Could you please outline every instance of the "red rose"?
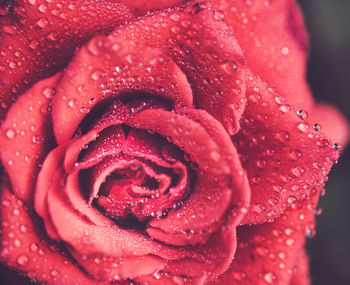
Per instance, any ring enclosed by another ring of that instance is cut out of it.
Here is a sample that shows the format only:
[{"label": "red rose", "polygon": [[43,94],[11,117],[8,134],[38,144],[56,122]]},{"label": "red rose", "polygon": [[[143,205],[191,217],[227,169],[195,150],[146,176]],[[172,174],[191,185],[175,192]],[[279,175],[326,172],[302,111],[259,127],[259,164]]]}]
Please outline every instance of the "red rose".
[{"label": "red rose", "polygon": [[[2,6],[1,31],[0,86],[2,124],[0,136],[2,169],[1,180],[1,261],[23,272],[31,279],[50,284],[98,284],[102,283],[179,284],[205,283],[234,284],[308,284],[307,258],[303,249],[306,235],[313,235],[315,206],[329,171],[339,154],[339,144],[346,143],[347,135],[341,128],[347,124],[334,108],[315,105],[304,79],[307,42],[300,13],[293,1],[164,1],[76,1],[8,1]],[[340,124],[339,129],[331,129],[328,121]],[[330,115],[325,123],[321,112]],[[323,124],[322,133],[314,120]]]}]

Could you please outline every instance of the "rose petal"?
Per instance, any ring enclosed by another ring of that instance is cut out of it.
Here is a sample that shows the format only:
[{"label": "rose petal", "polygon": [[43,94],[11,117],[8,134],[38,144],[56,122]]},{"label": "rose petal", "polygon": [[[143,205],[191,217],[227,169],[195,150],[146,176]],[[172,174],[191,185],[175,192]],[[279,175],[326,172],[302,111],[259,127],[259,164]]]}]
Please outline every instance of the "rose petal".
[{"label": "rose petal", "polygon": [[116,224],[112,226],[97,226],[81,217],[79,212],[75,211],[67,200],[66,195],[62,190],[61,181],[62,176],[58,171],[57,174],[53,177],[52,184],[48,192],[47,200],[50,218],[61,240],[71,245],[75,251],[81,254],[89,255],[98,254],[105,257],[136,256],[136,255],[143,256],[149,254],[155,254],[163,258],[171,259],[182,258],[192,253],[179,249],[167,248],[160,244],[145,237],[141,234],[120,228]]},{"label": "rose petal", "polygon": [[191,256],[184,259],[176,260],[168,262],[167,267],[165,268],[165,272],[169,272],[174,275],[194,277],[198,277],[195,284],[206,284],[206,281],[210,281],[220,275],[228,269],[235,255],[237,242],[236,239],[236,227],[233,225],[235,217],[231,216],[224,222],[222,227],[212,235],[207,243],[197,249],[197,251],[202,257],[205,262],[203,266],[203,261],[199,262],[193,259],[194,255]]},{"label": "rose petal", "polygon": [[244,218],[243,224],[270,222],[282,214],[285,209],[302,199],[307,199],[321,190],[327,177],[328,172],[339,155],[339,151],[333,148],[333,144],[328,141],[323,134],[313,129],[308,120],[302,120],[303,114],[298,115],[295,109],[281,96],[273,92],[268,86],[264,85],[258,77],[252,75],[247,78],[247,106],[241,122],[242,128],[239,134],[232,138],[238,150],[244,168],[247,172],[252,192],[251,205],[248,213]]},{"label": "rose petal", "polygon": [[40,223],[35,214],[26,207],[23,202],[14,196],[2,180],[1,193],[1,208],[2,226],[1,245],[0,260],[8,265],[26,273],[30,279],[35,279],[43,283],[56,284],[105,284],[103,283],[97,283],[91,279],[72,262],[64,249],[58,249],[55,244],[50,241],[40,233]]},{"label": "rose petal", "polygon": [[293,269],[293,274],[291,279],[289,285],[309,285],[311,284],[309,276],[309,261],[306,254],[305,250],[304,249],[299,257],[298,261]]},{"label": "rose petal", "polygon": [[118,28],[112,34],[111,39],[124,39],[128,41],[136,41],[147,46],[158,48],[169,54],[186,75],[193,90],[195,106],[207,110],[211,115],[224,124],[225,128],[232,134],[236,133],[239,128],[239,120],[245,105],[245,84],[243,79],[245,74],[245,60],[241,50],[234,36],[215,12],[209,8],[209,4],[201,2],[188,6],[154,13],[140,18]]},{"label": "rose petal", "polygon": [[134,91],[133,96],[143,96],[149,94],[162,97],[171,101],[178,106],[192,106],[192,92],[185,75],[173,61],[159,50],[144,46],[138,41],[137,47],[135,42],[116,40],[112,41],[104,37],[96,37],[88,45],[84,46],[70,64],[62,79],[53,103],[53,119],[55,135],[58,142],[71,138],[79,123],[90,109],[103,99],[124,95]]},{"label": "rose petal", "polygon": [[35,184],[35,178],[39,170],[39,166],[54,143],[53,134],[51,124],[50,108],[51,100],[55,93],[55,87],[61,75],[58,74],[48,79],[42,80],[29,90],[13,105],[1,127],[0,137],[1,147],[1,159],[4,167],[10,177],[14,192],[23,201],[31,205],[33,201],[33,192]]},{"label": "rose petal", "polygon": [[43,218],[46,230],[49,236],[53,239],[58,239],[58,235],[56,231],[48,214],[47,199],[47,194],[49,189],[52,182],[53,177],[59,167],[63,162],[64,154],[67,148],[68,144],[67,142],[62,144],[49,153],[45,160],[42,168],[38,175],[34,196],[34,207],[37,214]]},{"label": "rose petal", "polygon": [[[130,177],[118,187],[119,184],[115,183],[112,192],[108,194],[108,198],[102,197],[98,199],[99,205],[101,202],[112,210],[116,213],[120,210],[123,212],[131,210],[136,217],[141,218],[147,216],[160,215],[185,197],[188,187],[188,175],[186,167],[182,162],[170,163],[164,160],[161,156],[162,146],[168,142],[163,138],[158,135],[152,134],[142,130],[130,129],[127,139],[123,147],[123,152],[126,156],[114,156],[106,159],[94,168],[92,173],[93,179],[92,183],[94,191],[91,193],[90,200],[96,197],[101,185],[112,172],[131,167],[139,166],[143,171],[147,177],[154,179],[158,184],[156,188],[147,190],[143,187],[137,184],[140,182]],[[124,183],[132,185],[128,191]],[[171,186],[172,179],[176,179],[176,184]],[[130,196],[129,191],[132,191],[137,197]],[[130,202],[130,208],[125,206]]]},{"label": "rose petal", "polygon": [[[245,179],[243,169],[240,175],[236,177],[236,173],[230,172],[241,167],[237,156],[229,155],[221,147],[227,144],[229,139],[226,132],[219,123],[211,123],[218,128],[217,132],[218,136],[213,137],[197,122],[184,115],[176,114],[172,112],[160,110],[146,110],[137,114],[125,123],[131,126],[146,129],[150,129],[166,137],[171,137],[173,142],[185,151],[185,153],[191,154],[191,160],[197,162],[199,170],[196,187],[188,198],[179,209],[175,209],[169,212],[166,218],[152,220],[149,225],[171,234],[168,238],[159,231],[149,230],[149,233],[156,234],[155,238],[160,238],[169,243],[176,243],[180,240],[172,240],[171,233],[175,233],[175,237],[180,233],[186,233],[188,242],[194,237],[198,241],[197,234],[204,234],[201,230],[206,229],[212,224],[219,221],[226,211],[231,199],[232,192],[238,191],[235,194],[235,206],[240,210],[247,206],[246,193],[249,189]],[[215,121],[205,111],[194,111],[204,113],[196,118],[206,117],[207,123],[207,129],[209,120]],[[235,214],[235,221],[239,223],[242,216]],[[210,230],[206,235],[211,234]],[[185,240],[183,237],[181,243]],[[186,110],[182,113],[186,114]]]},{"label": "rose petal", "polygon": [[141,284],[163,285],[179,285],[179,284],[183,285],[185,281],[183,280],[190,282],[193,280],[191,279],[178,276],[174,276],[170,274],[163,274],[159,272],[155,272],[154,274],[134,278],[133,280]]},{"label": "rose petal", "polygon": [[[113,126],[121,124],[131,116],[131,112],[127,109],[125,105],[120,102],[114,102],[112,106],[111,105],[112,112],[106,112],[107,116],[99,120],[97,124],[81,137],[72,141],[66,153],[64,163],[65,168],[66,172],[70,172],[74,166],[79,166],[82,168],[87,168],[99,162],[106,156],[114,152],[118,153],[118,149],[121,150],[121,145],[124,141],[123,135],[124,131],[119,127]],[[93,145],[96,140],[100,134],[100,132],[104,133],[104,128],[108,133],[116,127],[118,132],[114,141],[116,148],[110,148],[108,152],[105,152],[98,157],[90,157],[90,159],[79,161],[79,156],[80,154],[84,155],[86,151],[84,149],[89,149],[89,146]],[[108,131],[107,127],[113,127]]]},{"label": "rose petal", "polygon": [[159,10],[167,8],[174,7],[178,5],[184,4],[190,1],[186,0],[123,0],[120,2],[127,6],[134,15],[138,16],[143,15],[150,11]]},{"label": "rose petal", "polygon": [[[122,4],[106,0],[97,1],[83,0],[61,2],[56,0],[48,2],[43,0],[31,1],[17,0],[9,9],[8,15],[1,17],[0,25],[2,29],[0,40],[2,51],[6,56],[0,56],[0,71],[2,75],[0,85],[0,99],[3,105],[9,106],[16,97],[37,81],[53,74],[62,69],[71,57],[76,47],[82,45],[93,36],[97,34],[110,32],[116,25],[131,17],[127,8]],[[0,108],[0,119],[5,114],[6,109]]]},{"label": "rose petal", "polygon": [[116,258],[101,258],[98,256],[88,256],[73,252],[73,255],[77,260],[82,267],[97,280],[102,281],[118,281],[121,279],[133,279],[140,276],[145,275],[151,274],[159,270],[163,269],[165,265],[165,261],[158,257],[150,255],[146,256],[132,256]]},{"label": "rose petal", "polygon": [[305,79],[308,39],[301,14],[299,8],[294,0],[264,1],[252,1],[248,2],[244,0],[235,1],[227,0],[212,1],[214,8],[222,12],[229,27],[232,28],[240,46],[244,49],[244,55],[246,56],[248,67],[271,86],[274,86],[279,94],[287,99],[289,103],[295,105],[297,109],[310,110],[313,104],[313,100]]},{"label": "rose petal", "polygon": [[311,119],[318,124],[318,128],[325,134],[328,139],[333,141],[337,143],[339,148],[343,150],[347,144],[349,137],[349,125],[346,119],[338,110],[331,106],[323,104],[317,104],[313,109],[310,115]]},{"label": "rose petal", "polygon": [[96,164],[104,158],[104,157],[117,155],[122,149],[125,144],[125,135],[122,127],[118,125],[119,126],[113,126],[106,128],[100,132],[98,138],[88,144],[87,149],[85,149],[78,155],[83,158],[78,160],[78,164],[87,167],[88,164]]},{"label": "rose petal", "polygon": [[[102,253],[106,256],[120,256],[131,255],[135,253],[138,255],[145,255],[150,253],[159,251],[160,246],[153,242],[148,240],[140,234],[130,232],[120,228],[116,225],[112,227],[110,226],[97,226],[81,218],[79,214],[73,210],[71,206],[68,202],[63,191],[61,190],[60,175],[56,175],[53,179],[52,184],[49,190],[47,201],[50,216],[58,234],[62,240],[72,245],[75,250],[82,254],[89,254]],[[72,230],[72,223],[74,227]]]},{"label": "rose petal", "polygon": [[67,197],[73,209],[76,211],[87,220],[96,225],[101,226],[113,226],[113,222],[109,218],[105,217],[102,213],[88,203],[83,195],[81,188],[80,190],[81,185],[79,185],[79,168],[68,176],[66,182],[66,186],[65,188]]},{"label": "rose petal", "polygon": [[247,225],[239,228],[237,234],[239,238],[237,251],[231,267],[219,278],[217,283],[222,284],[270,284],[268,283],[288,284],[292,277],[292,273],[305,243],[305,236],[309,231],[314,229],[314,210],[318,198],[316,197],[311,201],[303,201],[286,210],[283,215],[272,223],[251,226]]}]

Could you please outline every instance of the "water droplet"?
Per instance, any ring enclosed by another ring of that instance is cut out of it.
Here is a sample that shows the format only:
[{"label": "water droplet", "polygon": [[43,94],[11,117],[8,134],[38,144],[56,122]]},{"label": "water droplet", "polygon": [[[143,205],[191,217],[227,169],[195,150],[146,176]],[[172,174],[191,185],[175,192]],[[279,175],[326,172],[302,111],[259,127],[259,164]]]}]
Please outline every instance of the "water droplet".
[{"label": "water droplet", "polygon": [[37,252],[39,248],[38,244],[34,243],[33,242],[30,246],[30,250],[33,252]]},{"label": "water droplet", "polygon": [[265,204],[255,204],[252,208],[252,210],[259,214],[266,210],[266,208]]},{"label": "water droplet", "polygon": [[238,68],[236,64],[230,61],[227,61],[227,62],[223,64],[220,66],[222,70],[228,74],[231,74],[238,71]]},{"label": "water droplet", "polygon": [[295,203],[297,199],[296,197],[291,195],[291,196],[288,197],[287,200],[288,203],[291,204]]},{"label": "water droplet", "polygon": [[321,207],[320,207],[316,209],[315,212],[316,216],[320,216],[321,215],[323,211]]},{"label": "water droplet", "polygon": [[300,118],[304,120],[306,120],[308,118],[308,114],[307,111],[302,110],[298,110],[297,113]]},{"label": "water droplet", "polygon": [[17,247],[19,247],[23,244],[22,243],[19,239],[15,239],[14,241],[14,245]]},{"label": "water droplet", "polygon": [[20,212],[16,207],[13,211],[13,215],[17,216],[21,213]]},{"label": "water droplet", "polygon": [[292,174],[296,176],[297,177],[299,177],[303,175],[305,171],[303,167],[299,166],[296,167],[291,170]]},{"label": "water droplet", "polygon": [[241,281],[246,278],[246,273],[245,273],[241,271],[234,271],[232,274],[233,279],[239,281]]},{"label": "water droplet", "polygon": [[290,152],[290,156],[292,160],[297,160],[302,157],[302,153],[301,152],[297,150],[294,150]]},{"label": "water droplet", "polygon": [[318,131],[321,130],[321,125],[317,123],[313,125],[314,130]]},{"label": "water droplet", "polygon": [[51,272],[51,276],[53,277],[57,277],[59,273],[57,272],[59,271],[53,270]]},{"label": "water droplet", "polygon": [[210,153],[210,157],[215,161],[219,161],[221,157],[221,156],[217,151],[213,151]]},{"label": "water droplet", "polygon": [[88,107],[82,107],[81,109],[80,107],[80,112],[83,113],[87,114],[88,113],[90,112],[90,108]]},{"label": "water droplet", "polygon": [[15,34],[17,29],[16,26],[12,25],[8,25],[10,26],[4,26],[3,28],[3,32],[8,34],[13,35]]},{"label": "water droplet", "polygon": [[11,69],[14,69],[16,67],[16,63],[12,61],[10,62],[8,63],[10,64],[8,64]]},{"label": "water droplet", "polygon": [[47,37],[49,40],[56,41],[58,36],[59,35],[55,32],[50,32]]},{"label": "water droplet", "polygon": [[295,241],[296,240],[292,238],[288,238],[285,243],[286,243],[287,246],[291,246],[294,245]]},{"label": "water droplet", "polygon": [[279,109],[284,113],[287,113],[291,110],[291,106],[288,104],[283,104],[285,105],[281,105]]},{"label": "water droplet", "polygon": [[255,248],[255,252],[259,255],[262,256],[266,256],[266,255],[269,251],[269,249],[267,247],[263,246],[259,246]]},{"label": "water droplet", "polygon": [[20,231],[25,232],[27,232],[27,226],[25,225],[21,225],[20,227]]},{"label": "water droplet", "polygon": [[256,164],[258,168],[265,168],[267,165],[267,161],[265,159],[262,159],[258,160]]},{"label": "water droplet", "polygon": [[223,11],[218,10],[218,12],[217,10],[214,14],[214,19],[218,21],[224,21],[225,18],[224,15]]},{"label": "water droplet", "polygon": [[340,147],[339,146],[336,142],[335,144],[334,142],[333,147],[335,150],[339,150]]},{"label": "water droplet", "polygon": [[257,184],[261,182],[261,177],[257,175],[258,176],[254,176],[252,179],[252,182],[255,184]]},{"label": "water droplet", "polygon": [[32,138],[32,142],[39,144],[43,144],[45,141],[45,137],[41,135],[34,135]]},{"label": "water droplet", "polygon": [[23,266],[27,264],[29,260],[27,256],[26,255],[22,255],[17,258],[17,263],[21,266]]},{"label": "water droplet", "polygon": [[171,33],[172,32],[175,34],[179,33],[180,29],[179,27],[175,26],[174,25],[171,29]]},{"label": "water droplet", "polygon": [[282,131],[277,133],[276,133],[275,137],[280,141],[283,143],[287,143],[285,142],[289,141],[290,137],[289,133],[284,131]]},{"label": "water droplet", "polygon": [[310,125],[308,123],[304,122],[301,123],[297,125],[299,126],[297,126],[298,128],[301,132],[305,132],[309,130]]},{"label": "water droplet", "polygon": [[38,8],[38,10],[42,13],[46,13],[47,9],[48,11],[48,6],[44,4],[41,4]]},{"label": "water droplet", "polygon": [[268,283],[273,283],[276,279],[276,275],[274,273],[270,272],[266,273],[264,276],[264,280]]},{"label": "water droplet", "polygon": [[68,106],[72,108],[75,107],[75,106],[77,102],[77,100],[73,99],[72,99],[67,102]]},{"label": "water droplet", "polygon": [[103,44],[101,40],[102,39],[93,39],[87,44],[87,48],[88,50],[91,54],[96,56],[100,54],[100,48],[101,48]]},{"label": "water droplet", "polygon": [[40,43],[36,40],[32,40],[29,44],[29,47],[34,50],[36,49],[39,44]]},{"label": "water droplet", "polygon": [[34,24],[37,26],[43,29],[44,28],[46,28],[48,24],[49,23],[47,19],[43,18],[41,18]]},{"label": "water droplet", "polygon": [[91,79],[95,80],[96,81],[100,80],[103,76],[104,75],[104,71],[99,69],[96,70],[91,73]]},{"label": "water droplet", "polygon": [[281,49],[281,53],[284,55],[288,55],[289,53],[289,48],[288,47],[284,47]]},{"label": "water droplet", "polygon": [[284,104],[285,100],[285,97],[281,96],[275,96],[275,101],[276,103],[282,105],[280,104]]},{"label": "water droplet", "polygon": [[176,22],[177,21],[180,19],[180,15],[176,14],[172,14],[170,17],[170,19]]},{"label": "water droplet", "polygon": [[14,138],[16,134],[14,130],[12,129],[7,129],[5,133],[5,134],[8,139],[12,139]]},{"label": "water droplet", "polygon": [[289,236],[290,235],[293,233],[293,229],[289,228],[286,228],[284,231],[285,234]]},{"label": "water droplet", "polygon": [[329,141],[326,139],[322,139],[318,141],[316,142],[318,143],[316,143],[318,147],[323,148],[328,147],[329,145]]}]

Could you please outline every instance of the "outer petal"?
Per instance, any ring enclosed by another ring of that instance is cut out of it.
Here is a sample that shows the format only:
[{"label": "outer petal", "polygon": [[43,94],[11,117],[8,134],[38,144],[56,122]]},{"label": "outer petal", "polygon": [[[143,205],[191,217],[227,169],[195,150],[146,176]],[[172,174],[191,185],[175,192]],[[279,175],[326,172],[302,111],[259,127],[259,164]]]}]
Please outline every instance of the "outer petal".
[{"label": "outer petal", "polygon": [[36,177],[40,166],[49,150],[54,144],[51,116],[51,100],[55,93],[55,87],[60,77],[60,73],[48,79],[42,80],[24,94],[12,107],[8,113],[4,122],[1,126],[0,138],[1,146],[0,152],[2,162],[6,171],[10,177],[14,193],[22,200],[30,204],[33,202],[33,194]]},{"label": "outer petal", "polygon": [[92,40],[88,45],[83,47],[68,67],[57,90],[57,94],[53,103],[53,118],[55,135],[58,142],[70,139],[82,119],[90,109],[103,100],[108,98],[126,95],[143,97],[149,94],[167,99],[177,106],[192,106],[192,92],[185,76],[176,64],[167,55],[163,54],[160,50],[143,46],[140,41],[135,42],[116,40],[112,41],[107,38],[99,37]]},{"label": "outer petal", "polygon": [[291,279],[289,285],[309,285],[311,284],[309,276],[309,263],[307,255],[304,249],[302,252],[294,268],[293,269],[293,274]]},{"label": "outer petal", "polygon": [[[273,223],[250,226],[243,226],[238,229],[238,249],[230,269],[217,279],[217,283],[222,284],[250,284],[254,285],[265,284],[288,284],[293,276],[296,270],[295,266],[299,260],[305,241],[305,235],[314,230],[314,209],[319,196],[315,195],[312,201],[304,201],[295,205],[287,210],[280,218],[276,219]],[[304,270],[303,266],[300,270]]]},{"label": "outer petal", "polygon": [[341,113],[336,109],[332,106],[323,104],[317,104],[313,109],[310,116],[313,121],[318,123],[318,129],[319,127],[324,134],[331,140],[337,143],[342,151],[348,143],[349,135],[349,125],[347,121]]},{"label": "outer petal", "polygon": [[79,254],[73,252],[72,254],[83,267],[90,274],[97,280],[104,281],[118,281],[122,279],[127,280],[133,279],[140,276],[151,274],[160,270],[164,268],[164,260],[158,257],[153,255],[139,256],[131,256],[116,258],[110,258],[102,257],[99,255],[92,255],[88,256]]},{"label": "outer petal", "polygon": [[295,109],[282,97],[263,84],[259,78],[252,75],[247,78],[247,105],[241,122],[242,128],[238,135],[232,137],[237,149],[241,156],[241,161],[248,175],[252,193],[251,205],[248,213],[244,218],[244,223],[260,223],[273,220],[282,214],[284,210],[292,205],[297,201],[305,198],[309,198],[312,194],[321,190],[327,177],[328,172],[339,155],[339,151],[328,141],[322,133],[313,128],[307,120],[303,120],[302,113],[298,115]]},{"label": "outer petal", "polygon": [[204,109],[223,124],[232,135],[238,131],[240,117],[244,109],[245,99],[245,86],[243,78],[245,74],[245,60],[241,50],[233,34],[226,26],[219,15],[209,8],[209,4],[201,2],[185,7],[163,11],[139,18],[128,25],[124,25],[114,31],[109,38],[121,38],[131,41],[141,42],[146,45],[159,48],[170,55],[185,74],[188,79],[194,93],[194,103],[196,107]]},{"label": "outer petal", "polygon": [[1,17],[0,24],[1,28],[0,39],[1,53],[6,56],[0,56],[0,99],[4,108],[0,108],[0,119],[5,113],[7,108],[13,101],[19,95],[39,79],[52,75],[63,68],[71,57],[76,47],[82,45],[94,35],[109,32],[118,24],[131,17],[127,8],[123,5],[114,1],[103,0],[99,1],[86,0],[68,1],[48,1],[42,0],[32,1],[18,0],[7,2],[15,4],[9,4],[8,14]]},{"label": "outer petal", "polygon": [[138,16],[143,15],[150,11],[159,10],[172,7],[190,2],[189,0],[121,0],[122,3],[127,6],[134,15]]},{"label": "outer petal", "polygon": [[1,214],[2,226],[1,245],[0,260],[8,265],[26,273],[29,278],[37,280],[41,282],[60,285],[65,284],[102,284],[91,279],[75,264],[71,262],[69,257],[64,249],[57,247],[57,245],[49,241],[41,232],[39,225],[40,223],[35,214],[26,207],[21,200],[16,198],[2,180],[1,193]]},{"label": "outer petal", "polygon": [[236,1],[232,0],[219,0],[213,2],[214,8],[223,13],[225,17],[225,21],[233,30],[238,42],[244,51],[247,61],[248,66],[252,71],[277,89],[278,94],[287,98],[288,102],[294,105],[298,109],[311,110],[313,100],[305,79],[306,60],[308,40],[300,11],[294,0],[271,0],[265,1],[261,0],[253,1],[240,0]]}]

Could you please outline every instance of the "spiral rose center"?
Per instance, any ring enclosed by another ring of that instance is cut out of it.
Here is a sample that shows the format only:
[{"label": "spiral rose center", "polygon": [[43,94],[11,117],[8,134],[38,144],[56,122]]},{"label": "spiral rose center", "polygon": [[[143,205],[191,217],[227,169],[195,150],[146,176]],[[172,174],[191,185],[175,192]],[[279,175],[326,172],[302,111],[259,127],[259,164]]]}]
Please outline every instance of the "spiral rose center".
[{"label": "spiral rose center", "polygon": [[186,169],[179,164],[172,167],[162,167],[152,162],[137,158],[132,158],[120,156],[116,159],[108,159],[96,167],[102,167],[106,164],[113,163],[111,160],[118,160],[116,167],[113,172],[109,174],[105,181],[101,186],[97,198],[97,204],[105,210],[110,215],[117,218],[125,218],[131,215],[135,216],[139,221],[149,217],[158,217],[163,215],[168,208],[176,206],[176,202],[183,198],[187,187],[187,176]]},{"label": "spiral rose center", "polygon": [[94,124],[93,128],[104,128],[99,133],[96,139],[87,144],[79,155],[79,163],[83,164],[80,177],[80,185],[89,202],[100,209],[107,215],[117,220],[136,218],[140,223],[154,218],[164,216],[170,209],[175,208],[188,194],[193,176],[189,161],[185,160],[185,154],[180,148],[172,143],[170,138],[167,139],[156,133],[136,128],[132,128],[122,123],[144,108],[167,108],[167,104],[161,101],[153,99],[142,99],[140,100],[132,100],[125,103],[114,101]]}]

